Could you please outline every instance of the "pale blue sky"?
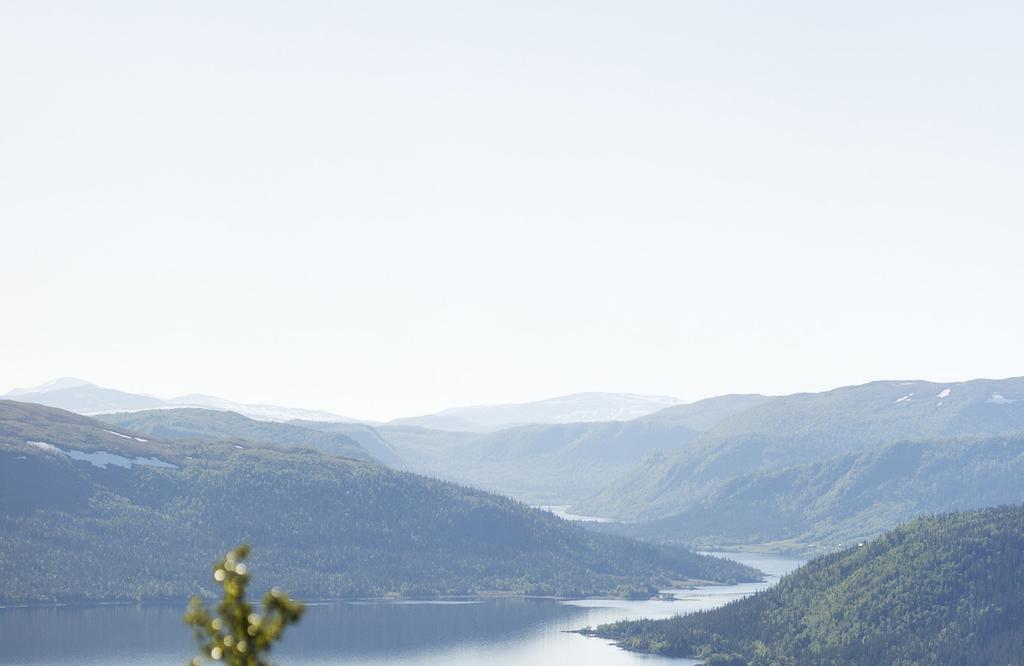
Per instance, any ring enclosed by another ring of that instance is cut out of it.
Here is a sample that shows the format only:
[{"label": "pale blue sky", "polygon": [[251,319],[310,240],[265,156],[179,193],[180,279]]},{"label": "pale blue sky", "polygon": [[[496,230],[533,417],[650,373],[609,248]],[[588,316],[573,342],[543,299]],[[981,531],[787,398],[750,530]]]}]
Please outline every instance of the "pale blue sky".
[{"label": "pale blue sky", "polygon": [[387,418],[462,404],[527,400],[586,389],[668,394],[690,399],[731,391],[792,392],[885,378],[957,379],[1024,374],[1024,263],[1024,85],[1024,5],[1016,2],[168,2],[6,2],[0,3],[0,218],[5,320],[0,330],[1,389],[71,374],[120,388],[168,395],[202,390],[234,399],[324,408],[358,417]]}]

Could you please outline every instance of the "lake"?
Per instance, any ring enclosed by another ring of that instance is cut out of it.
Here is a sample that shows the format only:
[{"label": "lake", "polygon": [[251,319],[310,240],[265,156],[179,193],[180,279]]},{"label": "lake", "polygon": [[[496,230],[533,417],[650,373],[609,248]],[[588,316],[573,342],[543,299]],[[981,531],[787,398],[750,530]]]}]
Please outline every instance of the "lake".
[{"label": "lake", "polygon": [[[731,558],[755,566],[770,576],[762,583],[671,590],[678,599],[638,601],[594,599],[567,601],[527,598],[498,598],[462,601],[345,601],[311,604],[301,624],[288,630],[274,661],[289,666],[325,666],[339,664],[358,666],[467,666],[485,663],[489,666],[563,666],[581,664],[600,666],[671,664],[681,666],[698,662],[628,653],[602,640],[563,632],[623,619],[656,618],[712,608],[771,585],[803,561],[767,555],[727,554]],[[152,605],[106,605],[0,609],[0,664],[7,666],[183,666],[195,653],[192,636],[181,620],[185,604],[178,606]]]}]

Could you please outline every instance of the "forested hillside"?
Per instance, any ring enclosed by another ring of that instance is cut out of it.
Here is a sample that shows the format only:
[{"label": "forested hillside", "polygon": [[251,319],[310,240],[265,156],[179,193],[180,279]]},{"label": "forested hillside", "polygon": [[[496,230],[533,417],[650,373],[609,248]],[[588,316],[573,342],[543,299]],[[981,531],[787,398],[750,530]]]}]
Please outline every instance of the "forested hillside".
[{"label": "forested hillside", "polygon": [[712,429],[724,421],[774,398],[757,394],[729,394],[705,399],[694,402],[666,408],[640,418],[645,421],[684,426],[695,431],[704,432]]},{"label": "forested hillside", "polygon": [[704,547],[774,543],[776,547],[806,550],[831,550],[839,546],[870,538],[923,514],[981,508],[1024,501],[1024,435],[899,443],[860,454],[850,454],[827,461],[743,476],[730,481],[684,512],[656,521],[622,526],[623,533],[656,540],[684,542]]},{"label": "forested hillside", "polygon": [[[165,439],[212,438],[242,438],[256,442],[309,446],[323,451],[365,459],[370,457],[393,467],[505,493],[531,503],[565,503],[597,493],[653,452],[686,447],[707,428],[727,417],[765,400],[762,396],[724,396],[666,409],[634,420],[523,425],[490,432],[443,431],[402,424],[367,425],[359,423],[297,420],[286,423],[256,421],[231,412],[189,408],[165,409],[98,415],[100,420]],[[358,452],[352,444],[359,444],[366,452]]]},{"label": "forested hillside", "polygon": [[595,634],[616,640],[627,649],[706,659],[708,664],[822,666],[896,664],[932,665],[965,664],[1020,664],[1024,653],[1024,509],[1013,507],[924,518],[889,533],[873,542],[813,560],[768,590],[712,611],[660,621],[623,622],[599,627]]},{"label": "forested hillside", "polygon": [[385,439],[375,427],[367,424],[355,422],[316,421],[296,419],[286,422],[291,425],[317,431],[341,434],[357,442],[379,460],[389,466],[398,469],[409,469],[408,465],[391,442]]},{"label": "forested hillside", "polygon": [[333,424],[344,430],[319,430],[295,424],[254,420],[233,412],[191,408],[180,408],[97,415],[97,419],[120,427],[132,429],[165,440],[194,439],[214,440],[221,439],[243,439],[256,443],[276,444],[286,447],[305,447],[340,456],[380,462],[394,466],[400,461],[392,447],[381,439],[361,436],[359,441],[347,433],[352,429],[370,428],[356,424],[343,423]]},{"label": "forested hillside", "polygon": [[684,511],[729,480],[739,476],[832,459],[843,454],[858,453],[908,439],[960,437],[970,435],[992,435],[1024,430],[1024,378],[1000,380],[982,380],[944,384],[919,381],[884,381],[820,392],[770,398],[725,418],[684,448],[656,453],[595,496],[578,503],[576,512],[629,519],[657,519]]},{"label": "forested hillside", "polygon": [[38,405],[0,401],[0,571],[2,602],[150,599],[180,599],[207,585],[209,561],[238,542],[254,544],[253,568],[261,575],[305,599],[350,596],[464,594],[489,590],[574,595],[644,589],[678,579],[747,580],[756,576],[749,568],[686,551],[597,534],[503,497],[309,449],[260,445],[239,439],[210,442],[193,440],[165,441],[128,429]]}]

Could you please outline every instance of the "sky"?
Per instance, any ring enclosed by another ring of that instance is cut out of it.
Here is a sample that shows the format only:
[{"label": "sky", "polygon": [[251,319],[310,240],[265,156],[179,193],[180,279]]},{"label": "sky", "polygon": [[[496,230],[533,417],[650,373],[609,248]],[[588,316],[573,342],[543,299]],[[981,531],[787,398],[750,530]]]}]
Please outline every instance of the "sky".
[{"label": "sky", "polygon": [[117,388],[167,396],[201,391],[240,401],[302,406],[378,420],[459,405],[516,402],[591,390],[670,395],[690,400],[730,392],[792,393],[889,378],[953,380],[1024,375],[1024,166],[1023,5],[1018,2],[603,2],[598,0],[521,2],[76,2],[6,0],[0,4],[0,252],[0,391],[70,375]]}]

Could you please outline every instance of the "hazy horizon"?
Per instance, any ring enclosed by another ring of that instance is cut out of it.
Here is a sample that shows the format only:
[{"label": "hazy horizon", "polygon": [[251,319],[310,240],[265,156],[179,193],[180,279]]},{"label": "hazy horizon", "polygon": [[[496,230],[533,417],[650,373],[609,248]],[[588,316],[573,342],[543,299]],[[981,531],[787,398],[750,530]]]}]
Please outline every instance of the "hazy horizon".
[{"label": "hazy horizon", "polygon": [[[156,397],[164,400],[194,396],[204,396],[253,405],[274,405],[279,407],[316,410],[327,412],[365,422],[386,422],[397,419],[438,414],[469,408],[480,408],[534,403],[563,398],[589,394],[623,395],[641,398],[671,398],[681,401],[676,404],[691,404],[702,400],[730,395],[738,395],[742,392],[733,391],[703,396],[691,400],[678,396],[626,391],[580,391],[569,394],[549,395],[539,395],[525,400],[502,402],[454,404],[442,407],[432,412],[394,414],[384,418],[365,417],[340,410],[317,408],[311,408],[307,405],[264,402],[245,403],[228,395],[212,395],[201,390],[197,390],[180,394],[160,393],[149,391],[125,392]],[[923,381],[938,385],[947,384],[952,385],[974,380],[1004,380],[1014,378],[1010,376],[999,376],[985,377],[980,376],[945,381],[927,377],[881,377],[862,383]],[[0,387],[0,399],[20,399],[20,396],[7,396],[12,391],[38,388],[51,381],[64,380],[75,380],[109,389],[124,390],[119,387],[100,384],[81,377],[61,376],[33,386]],[[785,393],[771,393],[754,391],[747,393],[771,397],[807,393],[825,392],[859,384],[842,384],[818,389]],[[190,406],[182,403],[182,407]]]},{"label": "hazy horizon", "polygon": [[1013,85],[1024,51],[1018,33],[1024,10],[1018,3],[709,4],[649,3],[309,3],[301,8],[245,3],[6,2],[0,10],[0,56],[4,82],[0,269],[9,311],[0,338],[3,384],[13,389],[71,375],[124,391],[176,395],[199,391],[241,402],[298,406],[379,421],[465,405],[528,401],[584,391],[628,392],[693,400],[725,393],[789,394],[886,379],[956,380],[1024,375],[1018,287],[1024,283],[1023,245],[1024,91]]}]

